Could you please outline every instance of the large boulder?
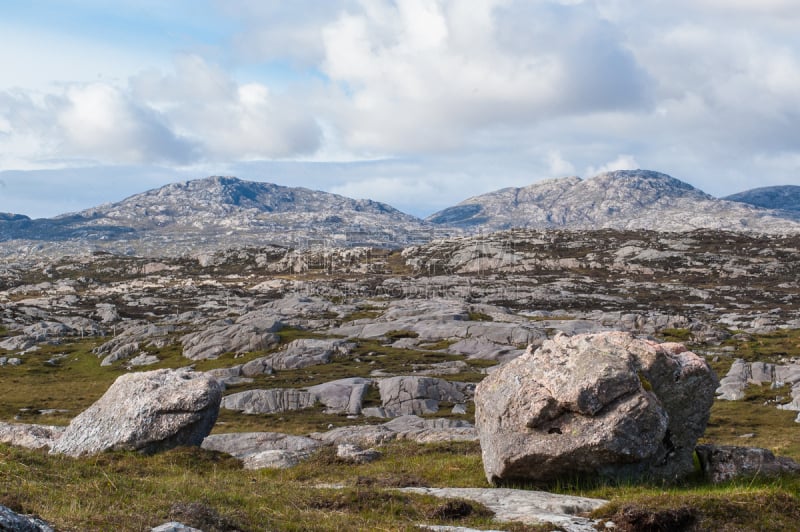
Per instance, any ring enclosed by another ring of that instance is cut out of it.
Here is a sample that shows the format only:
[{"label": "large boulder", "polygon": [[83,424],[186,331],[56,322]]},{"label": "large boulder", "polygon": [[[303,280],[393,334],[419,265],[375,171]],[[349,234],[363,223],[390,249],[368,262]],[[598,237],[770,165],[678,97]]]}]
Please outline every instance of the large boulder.
[{"label": "large boulder", "polygon": [[99,453],[108,450],[137,450],[150,453],[182,445],[199,445],[212,429],[218,414],[223,388],[217,380],[205,374],[184,369],[176,370],[163,369],[149,372],[133,373],[120,376],[97,402],[73,419],[60,438],[55,441],[50,452],[76,456]]},{"label": "large boulder", "polygon": [[529,352],[499,368],[480,383],[475,391],[476,425],[481,443],[485,472],[489,482],[530,481],[542,483],[583,475],[622,478],[647,477],[672,480],[693,472],[693,452],[697,438],[704,433],[717,383],[716,377],[705,361],[678,343],[658,344],[620,331],[569,337],[561,335],[547,341],[534,353]]}]

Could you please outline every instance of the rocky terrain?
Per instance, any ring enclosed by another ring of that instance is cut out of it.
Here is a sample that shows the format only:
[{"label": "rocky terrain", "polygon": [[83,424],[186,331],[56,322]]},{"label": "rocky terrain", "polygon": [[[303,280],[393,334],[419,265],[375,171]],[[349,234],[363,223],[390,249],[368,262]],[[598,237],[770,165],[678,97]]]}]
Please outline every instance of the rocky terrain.
[{"label": "rocky terrain", "polygon": [[[5,261],[0,268],[0,383],[6,391],[0,405],[0,442],[72,456],[132,448],[151,453],[186,443],[235,458],[243,471],[292,470],[323,460],[353,468],[379,467],[404,445],[486,445],[481,386],[502,378],[501,390],[510,391],[527,358],[536,357],[532,402],[544,405],[536,423],[522,422],[523,431],[540,430],[548,442],[581,428],[596,423],[603,427],[629,423],[629,408],[639,405],[650,436],[632,452],[617,440],[606,442],[613,467],[628,472],[666,471],[666,478],[688,473],[695,441],[703,432],[712,396],[717,393],[706,438],[706,477],[724,479],[732,472],[766,470],[784,473],[795,466],[762,451],[746,454],[716,445],[745,441],[778,450],[776,435],[757,428],[721,437],[715,410],[743,404],[783,423],[781,430],[794,435],[800,355],[797,331],[800,327],[800,235],[713,231],[669,232],[606,229],[597,231],[515,230],[477,236],[442,239],[397,250],[368,247],[295,249],[262,245],[180,256],[140,257],[94,251],[51,259],[41,256]],[[485,481],[451,486],[401,477],[391,487],[416,489],[409,494],[467,498],[515,521],[557,523],[567,530],[589,530],[598,523],[576,514],[605,504],[597,499],[573,501],[510,492],[504,497],[528,513],[511,515]],[[558,387],[561,349],[587,355],[579,367],[597,369],[594,352],[607,350],[584,338],[623,338],[624,364],[608,359],[606,380],[566,379],[577,388]],[[557,480],[565,462],[561,452],[541,482]],[[677,396],[706,409],[696,414],[667,399]],[[575,448],[569,456],[585,465],[578,473],[595,471]],[[701,367],[725,377],[718,390],[715,381]],[[693,353],[660,341],[688,343]],[[490,479],[502,482],[503,472],[486,470]],[[137,424],[143,416],[153,424],[146,432]],[[607,407],[585,401],[595,393]],[[169,392],[178,382],[186,395]],[[674,470],[661,462],[674,455]],[[494,409],[503,405],[500,399],[488,400]],[[690,384],[676,392],[679,380]],[[508,478],[520,480],[518,468]]]},{"label": "rocky terrain", "polygon": [[773,233],[796,232],[800,226],[783,213],[758,208],[738,202],[717,199],[683,182],[664,174],[643,170],[626,170],[603,173],[587,180],[575,177],[546,180],[521,188],[508,188],[467,199],[455,206],[431,215],[427,221],[444,226],[456,226],[475,231],[487,232],[518,228],[541,229],[557,228],[572,229],[591,229],[608,228],[621,230],[640,229],[667,231],[687,231],[704,228],[720,230],[768,232]]}]

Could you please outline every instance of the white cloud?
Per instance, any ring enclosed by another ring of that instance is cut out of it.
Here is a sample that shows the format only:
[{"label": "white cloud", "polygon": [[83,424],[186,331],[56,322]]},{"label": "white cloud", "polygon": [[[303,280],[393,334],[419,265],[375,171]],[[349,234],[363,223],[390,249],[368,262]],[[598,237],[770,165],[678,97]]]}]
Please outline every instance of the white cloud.
[{"label": "white cloud", "polygon": [[626,154],[620,154],[615,159],[604,164],[597,168],[590,166],[586,169],[585,176],[590,177],[601,173],[619,170],[632,170],[642,168],[633,155]]},{"label": "white cloud", "polygon": [[500,124],[526,125],[566,114],[618,108],[637,108],[647,101],[647,80],[628,52],[613,39],[613,29],[592,16],[592,10],[582,6],[551,8],[540,6],[535,14],[526,2],[490,2],[468,3],[453,1],[425,2],[405,0],[396,3],[376,2],[362,12],[345,14],[323,31],[326,56],[323,69],[332,80],[344,88],[344,96],[335,102],[335,119],[348,145],[357,150],[390,152],[447,150],[460,146],[478,130]]}]

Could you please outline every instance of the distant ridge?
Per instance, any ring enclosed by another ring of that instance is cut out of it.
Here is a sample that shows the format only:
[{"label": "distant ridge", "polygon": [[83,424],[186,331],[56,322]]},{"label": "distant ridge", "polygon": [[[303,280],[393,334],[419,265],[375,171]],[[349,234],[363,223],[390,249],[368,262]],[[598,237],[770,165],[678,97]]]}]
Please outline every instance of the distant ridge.
[{"label": "distant ridge", "polygon": [[84,250],[96,248],[135,254],[177,254],[229,247],[277,245],[295,247],[314,245],[333,246],[397,246],[431,240],[434,226],[385,204],[369,200],[357,200],[330,193],[298,187],[286,187],[269,183],[245,181],[234,177],[213,177],[171,184],[135,195],[118,202],[105,204],[79,212],[49,219],[0,221],[0,241],[20,241],[38,246],[56,243],[66,250]]},{"label": "distant ridge", "polygon": [[800,186],[788,185],[783,186],[774,186],[757,188],[745,191],[725,197],[724,200],[739,202],[769,209],[775,209],[794,212],[800,214]]},{"label": "distant ridge", "polygon": [[684,231],[704,228],[722,230],[780,233],[800,231],[800,225],[777,212],[715,198],[686,183],[665,174],[644,170],[626,170],[602,173],[590,179],[571,177],[545,180],[523,188],[507,188],[473,197],[428,217],[427,221],[435,224],[452,225],[473,231],[494,231],[515,228],[545,229],[552,228],[575,229],[643,229],[661,231]]}]

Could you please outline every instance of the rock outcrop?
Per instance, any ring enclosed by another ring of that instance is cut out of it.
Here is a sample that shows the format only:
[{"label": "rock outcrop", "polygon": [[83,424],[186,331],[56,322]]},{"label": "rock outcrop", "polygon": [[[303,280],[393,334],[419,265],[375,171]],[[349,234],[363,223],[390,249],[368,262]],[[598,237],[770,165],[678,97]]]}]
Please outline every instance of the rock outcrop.
[{"label": "rock outcrop", "polygon": [[73,419],[60,438],[55,441],[50,452],[75,456],[96,454],[108,450],[135,450],[151,453],[182,445],[200,445],[215,423],[218,414],[222,393],[222,386],[217,380],[204,374],[183,369],[179,370],[163,369],[149,372],[133,373],[120,376],[97,402]]},{"label": "rock outcrop", "polygon": [[242,460],[245,469],[261,469],[265,468],[282,469],[294,466],[302,460],[308,458],[313,450],[320,446],[320,442],[309,438],[278,433],[260,432],[256,433],[235,433],[210,435],[201,443],[204,449],[224,452]]},{"label": "rock outcrop", "polygon": [[529,352],[498,369],[478,385],[475,396],[477,429],[480,437],[486,477],[492,482],[518,481],[549,482],[578,475],[613,477],[651,477],[672,480],[693,472],[693,453],[696,440],[704,432],[717,383],[716,377],[703,359],[678,344],[661,344],[635,338],[627,333],[611,332],[568,337],[561,335],[547,341],[534,353]]},{"label": "rock outcrop", "polygon": [[438,413],[440,402],[446,402],[457,404],[463,404],[473,395],[474,384],[451,382],[433,377],[399,376],[381,380],[378,384],[381,397],[382,405],[381,409],[370,409],[366,414],[381,417],[394,417],[406,415],[418,415]]},{"label": "rock outcrop", "polygon": [[316,401],[315,396],[308,392],[294,389],[277,389],[262,389],[250,390],[225,396],[222,400],[221,407],[230,410],[240,411],[246,414],[269,414],[303,409],[313,407]]},{"label": "rock outcrop", "polygon": [[710,482],[717,483],[744,477],[775,477],[786,474],[800,474],[800,465],[787,457],[776,457],[771,451],[762,448],[750,447],[703,445],[698,445],[696,450],[704,476]]},{"label": "rock outcrop", "polygon": [[326,443],[342,444],[347,443],[369,446],[377,445],[397,439],[405,439],[415,441],[419,443],[427,443],[451,441],[477,441],[477,434],[473,425],[465,421],[444,418],[426,419],[413,415],[399,417],[381,425],[370,425],[339,427],[323,433],[314,433],[309,436]]},{"label": "rock outcrop", "polygon": [[214,359],[227,352],[243,353],[267,349],[278,344],[280,338],[273,333],[281,329],[281,322],[274,322],[270,328],[264,328],[242,323],[231,323],[214,325],[199,331],[184,336],[180,339],[184,347],[183,353],[185,357],[194,360]]}]

